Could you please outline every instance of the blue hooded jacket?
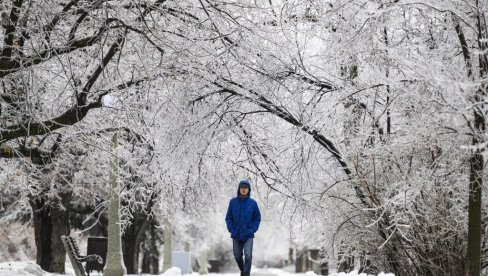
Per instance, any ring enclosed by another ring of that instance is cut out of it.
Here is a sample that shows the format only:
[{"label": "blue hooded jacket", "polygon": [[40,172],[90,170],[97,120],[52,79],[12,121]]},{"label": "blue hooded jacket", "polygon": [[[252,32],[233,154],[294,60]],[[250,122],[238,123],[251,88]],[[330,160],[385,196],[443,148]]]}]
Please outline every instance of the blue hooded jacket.
[{"label": "blue hooded jacket", "polygon": [[231,234],[231,238],[241,241],[244,241],[250,238],[254,238],[254,233],[258,230],[261,219],[259,207],[254,199],[250,198],[251,190],[251,184],[246,180],[242,180],[239,185],[245,184],[249,186],[249,192],[246,197],[241,197],[239,194],[239,186],[237,192],[237,197],[231,199],[227,210],[226,219],[227,229]]}]

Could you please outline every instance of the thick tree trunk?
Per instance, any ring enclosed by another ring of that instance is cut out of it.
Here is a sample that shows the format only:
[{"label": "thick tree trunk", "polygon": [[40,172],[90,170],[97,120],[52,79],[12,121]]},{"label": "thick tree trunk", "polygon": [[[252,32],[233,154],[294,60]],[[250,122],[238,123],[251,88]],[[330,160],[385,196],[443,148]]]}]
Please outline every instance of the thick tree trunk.
[{"label": "thick tree trunk", "polygon": [[[479,149],[476,149],[470,159],[470,169],[469,192],[468,215],[468,236],[467,269],[467,275],[472,276],[480,276],[481,258],[481,210],[482,190],[481,192],[483,167],[484,162],[483,157]],[[483,117],[475,112],[475,125],[479,125],[480,120],[484,122]],[[472,143],[476,146],[478,143],[477,139],[475,138]]]},{"label": "thick tree trunk", "polygon": [[151,256],[150,250],[149,248],[145,248],[146,249],[143,249],[142,265],[141,269],[141,273],[146,274],[150,274],[151,272],[151,267],[150,254]]},{"label": "thick tree trunk", "polygon": [[53,207],[52,205],[48,206],[46,205],[44,200],[42,199],[31,200],[30,203],[33,213],[35,240],[37,250],[36,257],[36,262],[44,271],[59,273],[65,273],[65,259],[66,253],[61,240],[61,235],[69,235],[70,231],[69,220],[69,202],[71,198],[71,194],[61,194],[61,202]]},{"label": "thick tree trunk", "polygon": [[288,258],[289,264],[294,264],[294,252],[293,248],[290,247],[289,250],[288,254]]},{"label": "thick tree trunk", "polygon": [[154,238],[151,240],[150,251],[150,265],[151,269],[150,274],[156,275],[159,274],[159,252]]},{"label": "thick tree trunk", "polygon": [[[482,195],[481,186],[482,188],[482,178],[484,162],[482,154],[479,148],[484,141],[482,137],[485,131],[484,103],[484,99],[486,95],[487,85],[481,85],[474,96],[473,99],[474,104],[482,103],[474,109],[474,120],[473,124],[474,128],[473,144],[476,148],[470,159],[470,172],[468,210],[468,237],[467,260],[467,275],[472,276],[479,276],[481,267],[481,217]],[[478,44],[480,53],[478,55],[480,70],[480,79],[485,79],[488,75],[488,60],[486,54],[488,47],[486,40],[486,21],[484,12],[481,11],[480,3],[476,0],[477,12]]]},{"label": "thick tree trunk", "polygon": [[138,274],[138,263],[139,247],[136,241],[137,230],[138,226],[133,224],[125,230],[122,239],[122,245],[123,257],[126,268],[128,274]]},{"label": "thick tree trunk", "polygon": [[145,251],[144,252],[142,260],[142,269],[141,273],[146,274],[158,275],[159,273],[159,252],[150,248]]},{"label": "thick tree trunk", "polygon": [[[45,206],[43,200],[30,201],[30,203],[32,208],[36,248],[37,248],[36,257],[36,262],[43,270],[51,272],[51,263],[52,257],[51,242],[52,222],[50,218],[50,210]],[[57,271],[63,273],[64,271]]]},{"label": "thick tree trunk", "polygon": [[122,246],[124,261],[128,274],[137,274],[139,269],[139,260],[140,246],[143,240],[144,234],[147,229],[149,222],[145,215],[141,214],[134,214],[134,218],[132,224],[124,231],[124,235],[122,237]]},{"label": "thick tree trunk", "polygon": [[142,273],[151,274],[155,274],[153,275],[159,274],[159,253],[157,240],[158,240],[155,228],[155,224],[151,222],[150,226],[151,225],[146,237],[146,242],[145,240],[146,246],[143,251],[142,266]]},{"label": "thick tree trunk", "polygon": [[[481,263],[481,202],[482,198],[481,195],[482,177],[484,161],[480,149],[476,149],[470,159],[469,197],[468,202],[468,235],[466,275],[473,276],[479,276]],[[478,24],[478,38],[479,52],[480,78],[483,79],[488,75],[488,63],[485,51],[487,50],[486,39],[486,27],[483,19],[485,15],[480,12],[479,3],[476,2],[478,10],[477,18]],[[473,77],[473,71],[468,44],[458,18],[453,14],[453,20],[460,43],[467,69],[467,76],[472,79]],[[485,131],[485,119],[483,115],[483,104],[474,109],[474,118],[473,127],[474,125],[473,146],[478,147],[483,142],[479,135]],[[483,85],[476,93],[473,98],[474,103],[481,103],[486,93],[487,86]]]},{"label": "thick tree trunk", "polygon": [[308,253],[307,255],[308,249],[303,249],[301,250],[297,250],[295,266],[295,271],[296,273],[307,272],[308,270]]}]

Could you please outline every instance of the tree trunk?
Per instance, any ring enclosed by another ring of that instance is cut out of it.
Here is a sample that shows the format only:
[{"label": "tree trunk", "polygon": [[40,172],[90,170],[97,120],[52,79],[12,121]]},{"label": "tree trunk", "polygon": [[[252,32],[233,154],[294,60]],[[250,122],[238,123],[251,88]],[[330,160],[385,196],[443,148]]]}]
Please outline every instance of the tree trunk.
[{"label": "tree trunk", "polygon": [[207,265],[208,267],[208,257],[207,259],[208,251],[206,250],[202,252],[201,251],[201,255],[199,259],[199,263],[200,265],[198,273],[202,275],[210,273],[208,271]]},{"label": "tree trunk", "polygon": [[289,250],[288,254],[288,258],[289,264],[294,264],[294,257],[293,257],[294,255],[293,250],[294,252],[293,248],[290,247]]},{"label": "tree trunk", "polygon": [[168,218],[164,218],[164,231],[163,229],[164,236],[164,249],[163,268],[163,273],[167,270],[172,267],[172,226]]},{"label": "tree trunk", "polygon": [[296,250],[297,254],[296,253],[295,272],[297,273],[306,272],[307,270],[307,261],[308,263],[307,253],[308,249],[304,249],[300,250]]},{"label": "tree trunk", "polygon": [[140,246],[143,240],[144,234],[146,232],[149,221],[144,214],[135,213],[134,218],[131,225],[124,231],[124,235],[122,237],[122,246],[124,261],[128,274],[137,274],[139,269],[139,260]]},{"label": "tree trunk", "polygon": [[150,265],[151,269],[150,274],[156,275],[159,274],[159,252],[155,246],[154,249],[151,245],[150,256]]},{"label": "tree trunk", "polygon": [[137,230],[138,226],[134,223],[125,230],[122,239],[122,245],[123,257],[126,268],[128,274],[138,274],[138,263],[139,247],[136,241]]},{"label": "tree trunk", "polygon": [[[479,149],[476,149],[470,159],[470,169],[469,192],[468,215],[468,236],[467,269],[467,275],[472,276],[480,276],[481,232],[481,205],[482,193],[481,189],[482,183],[482,177],[484,160]],[[484,125],[484,118],[475,111],[475,127],[482,120]],[[475,137],[472,142],[475,146],[479,143]]]},{"label": "tree trunk", "polygon": [[148,248],[144,248],[142,254],[143,254],[142,261],[141,273],[146,274],[150,274],[151,272],[151,267],[150,254],[151,256],[150,249]]},{"label": "tree trunk", "polygon": [[[482,136],[485,131],[484,104],[484,99],[486,95],[487,85],[481,85],[474,96],[473,99],[474,104],[482,103],[474,109],[474,120],[473,124],[475,132],[473,138],[473,143],[475,150],[470,159],[470,172],[468,210],[468,237],[467,260],[467,274],[470,276],[479,276],[481,264],[481,217],[482,195],[481,186],[482,188],[482,178],[484,162],[483,157],[479,148],[484,141]],[[486,54],[487,47],[486,38],[486,30],[485,15],[482,11],[478,1],[476,1],[477,11],[478,43],[480,53],[478,55],[480,70],[480,79],[485,79],[488,75],[488,62]]]},{"label": "tree trunk", "polygon": [[30,201],[33,213],[33,217],[35,240],[37,250],[36,257],[36,263],[44,270],[48,272],[61,273],[65,273],[65,261],[66,253],[61,240],[61,235],[70,235],[69,216],[69,211],[68,207],[71,198],[71,194],[61,194],[61,202],[55,205],[55,207],[46,205],[45,199],[35,199]]},{"label": "tree trunk", "polygon": [[[111,195],[108,211],[108,233],[107,256],[106,262],[104,268],[103,276],[121,276],[127,273],[126,268],[123,262],[122,243],[121,238],[120,205],[120,192],[117,179],[118,177],[118,160],[116,154],[111,163],[110,183]],[[114,134],[112,139],[113,147],[113,152],[116,153],[116,149],[118,145],[117,134]]]},{"label": "tree trunk", "polygon": [[157,235],[155,226],[155,222],[151,224],[150,233],[150,246],[149,244],[150,264],[151,269],[150,273],[153,274],[159,274],[159,253],[157,241]]},{"label": "tree trunk", "polygon": [[147,245],[143,251],[142,265],[142,269],[141,273],[152,274],[159,274],[159,253],[157,243],[157,236],[154,223],[151,223],[151,228],[149,229],[147,237],[145,243]]},{"label": "tree trunk", "polygon": [[[467,267],[466,275],[473,276],[480,276],[481,229],[481,195],[482,177],[484,161],[480,149],[475,149],[470,159],[469,195],[468,204],[468,234],[467,257]],[[480,78],[483,79],[488,75],[488,63],[485,51],[487,50],[486,39],[486,27],[483,20],[484,16],[481,12],[477,1],[476,3],[478,11],[477,17],[478,25],[479,64],[480,66]],[[471,80],[473,77],[473,71],[469,49],[464,33],[457,17],[453,15],[453,20],[460,43],[467,69],[467,75]],[[485,106],[481,105],[474,109],[474,117],[473,128],[474,126],[473,145],[477,148],[483,142],[479,136],[485,131],[485,121],[482,110]],[[476,93],[473,98],[474,103],[481,103],[486,93],[486,87],[484,84]]]}]

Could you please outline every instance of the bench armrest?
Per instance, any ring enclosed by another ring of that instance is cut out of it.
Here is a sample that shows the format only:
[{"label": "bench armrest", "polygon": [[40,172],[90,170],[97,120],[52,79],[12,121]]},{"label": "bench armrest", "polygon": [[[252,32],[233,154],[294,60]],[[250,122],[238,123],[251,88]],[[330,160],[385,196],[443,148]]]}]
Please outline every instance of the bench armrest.
[{"label": "bench armrest", "polygon": [[95,261],[101,264],[103,263],[103,259],[98,255],[96,254],[92,254],[94,255],[83,256],[79,256],[77,259],[76,257],[77,261],[82,262],[93,262]]}]

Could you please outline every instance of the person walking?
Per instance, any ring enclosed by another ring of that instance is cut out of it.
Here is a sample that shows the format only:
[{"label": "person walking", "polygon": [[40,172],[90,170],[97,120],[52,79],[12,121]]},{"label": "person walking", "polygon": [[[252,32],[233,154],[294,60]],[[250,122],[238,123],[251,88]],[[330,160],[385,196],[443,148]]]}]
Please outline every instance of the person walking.
[{"label": "person walking", "polygon": [[233,240],[233,254],[241,272],[241,276],[250,276],[252,260],[253,238],[259,227],[261,219],[259,207],[254,199],[250,198],[251,190],[251,183],[247,180],[243,180],[239,182],[237,193],[237,197],[232,198],[229,203],[225,220],[229,231]]}]

